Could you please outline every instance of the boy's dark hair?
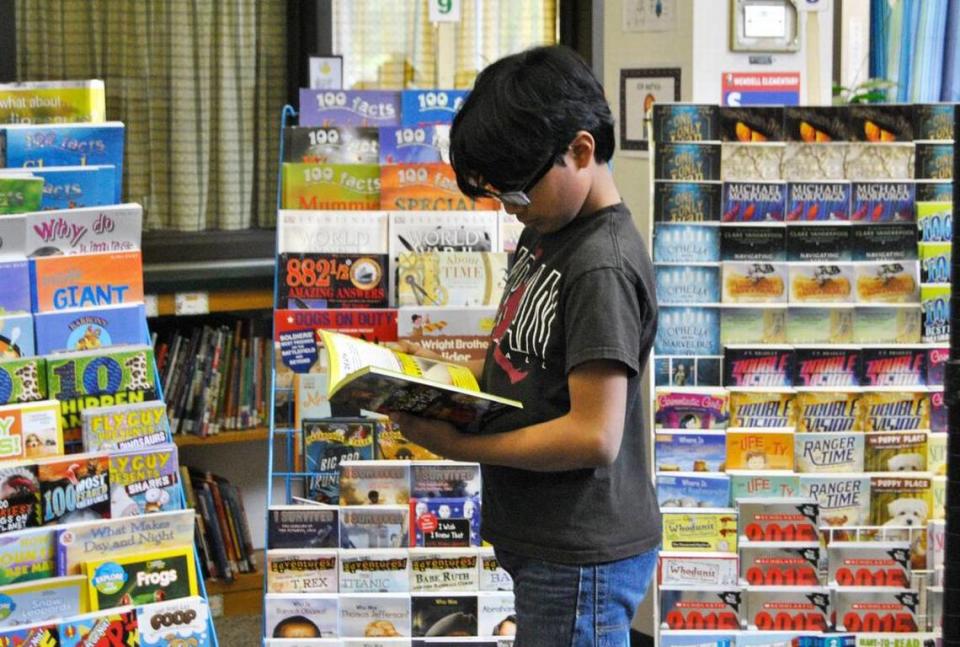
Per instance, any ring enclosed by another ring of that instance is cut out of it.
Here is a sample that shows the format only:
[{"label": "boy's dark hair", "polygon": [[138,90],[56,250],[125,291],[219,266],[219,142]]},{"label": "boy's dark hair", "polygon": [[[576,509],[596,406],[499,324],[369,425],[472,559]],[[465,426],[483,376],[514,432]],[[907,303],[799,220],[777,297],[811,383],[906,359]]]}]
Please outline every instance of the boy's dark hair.
[{"label": "boy's dark hair", "polygon": [[595,158],[598,163],[606,163],[612,157],[615,145],[613,117],[601,85],[583,59],[571,49],[560,45],[533,48],[501,59],[488,66],[477,77],[473,89],[454,118],[451,134],[450,157],[461,191],[472,198],[484,195],[483,187],[488,184],[500,191],[518,190],[548,162],[549,156],[560,157],[579,130],[589,131],[596,142]]}]

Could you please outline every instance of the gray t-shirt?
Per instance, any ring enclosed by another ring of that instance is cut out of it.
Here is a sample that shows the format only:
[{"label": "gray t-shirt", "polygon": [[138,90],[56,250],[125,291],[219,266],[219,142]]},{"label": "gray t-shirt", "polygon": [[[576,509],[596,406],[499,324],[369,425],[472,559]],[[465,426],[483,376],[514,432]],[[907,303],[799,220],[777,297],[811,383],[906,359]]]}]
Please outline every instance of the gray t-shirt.
[{"label": "gray t-shirt", "polygon": [[573,564],[601,563],[630,557],[656,547],[661,537],[659,512],[648,466],[649,439],[642,398],[641,379],[658,323],[654,275],[647,249],[624,204],[619,204],[575,219],[560,231],[541,236],[527,227],[520,237],[486,357],[481,387],[487,392],[520,400],[525,408],[492,414],[482,422],[481,434],[509,431],[558,418],[569,411],[568,373],[578,365],[594,359],[616,360],[628,368],[628,393],[623,437],[619,455],[610,467],[549,473],[483,465],[482,537],[498,548],[549,561]]}]

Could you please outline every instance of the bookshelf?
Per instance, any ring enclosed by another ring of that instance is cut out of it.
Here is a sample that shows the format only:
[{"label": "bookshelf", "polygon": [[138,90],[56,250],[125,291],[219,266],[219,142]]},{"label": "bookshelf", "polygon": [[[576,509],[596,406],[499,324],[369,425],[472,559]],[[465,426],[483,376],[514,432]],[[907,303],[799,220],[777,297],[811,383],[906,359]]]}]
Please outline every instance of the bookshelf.
[{"label": "bookshelf", "polygon": [[[230,582],[212,579],[206,579],[206,585],[208,596],[211,600],[211,608],[215,610],[219,609],[218,617],[231,617],[256,615],[262,612],[263,596],[263,572],[259,570],[254,573],[247,573],[238,575]],[[263,551],[259,550],[255,552],[257,564],[263,564]]]},{"label": "bookshelf", "polygon": [[269,435],[269,428],[263,427],[259,427],[246,430],[226,432],[211,436],[203,437],[191,435],[182,435],[174,437],[175,442],[179,448],[187,447],[259,442],[268,440]]}]

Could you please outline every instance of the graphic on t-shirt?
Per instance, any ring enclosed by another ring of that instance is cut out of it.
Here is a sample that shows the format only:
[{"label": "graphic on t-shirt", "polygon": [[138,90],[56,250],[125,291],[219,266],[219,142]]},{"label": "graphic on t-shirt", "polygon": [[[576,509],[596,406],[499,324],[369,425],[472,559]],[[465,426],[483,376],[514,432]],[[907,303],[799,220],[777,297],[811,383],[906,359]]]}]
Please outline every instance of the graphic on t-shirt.
[{"label": "graphic on t-shirt", "polygon": [[518,367],[513,363],[518,360],[512,353],[539,358],[541,362],[546,362],[546,350],[557,311],[561,273],[536,262],[542,257],[542,249],[531,252],[528,247],[521,247],[517,250],[515,263],[508,276],[503,301],[492,334],[492,340],[494,344],[493,357],[497,364],[509,378],[512,385],[527,378],[528,371]]}]

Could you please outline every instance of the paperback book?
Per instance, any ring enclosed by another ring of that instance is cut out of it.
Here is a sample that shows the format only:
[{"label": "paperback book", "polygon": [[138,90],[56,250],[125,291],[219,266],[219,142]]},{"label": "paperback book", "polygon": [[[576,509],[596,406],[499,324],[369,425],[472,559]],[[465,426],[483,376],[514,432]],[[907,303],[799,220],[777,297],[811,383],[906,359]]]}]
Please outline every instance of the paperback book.
[{"label": "paperback book", "polygon": [[932,284],[920,286],[920,306],[922,317],[920,335],[922,343],[942,343],[949,341],[950,329],[950,307],[951,289],[949,284]]},{"label": "paperback book", "polygon": [[737,503],[739,533],[743,542],[817,542],[819,537],[820,506],[813,498],[750,498],[740,499]]},{"label": "paperback book", "polygon": [[795,399],[795,404],[797,408],[797,432],[842,432],[859,430],[858,423],[860,393],[858,391],[806,390],[798,393]]},{"label": "paperback book", "polygon": [[851,227],[852,239],[852,257],[854,261],[903,261],[918,260],[918,247],[917,243],[918,233],[916,226],[912,223],[891,223],[887,224],[856,224]]},{"label": "paperback book", "polygon": [[783,179],[798,179],[781,172],[781,167],[785,162],[786,146],[781,143],[738,143],[731,142],[723,144],[721,152],[721,179],[725,181],[741,181],[745,182],[764,181],[777,181]]},{"label": "paperback book", "polygon": [[479,498],[481,494],[481,480],[480,465],[476,463],[470,463],[434,460],[427,462],[414,462],[410,464],[410,494],[412,498],[436,498],[440,497],[459,498]]},{"label": "paperback book", "polygon": [[[340,474],[339,485],[339,504],[342,508],[346,506],[379,506],[406,505],[410,500],[410,464],[403,461],[351,460],[340,460],[339,467]],[[372,447],[372,433],[369,439]]]},{"label": "paperback book", "polygon": [[428,548],[462,548],[480,545],[480,502],[478,497],[440,497],[436,498],[410,499],[410,546]]},{"label": "paperback book", "polygon": [[787,267],[785,263],[732,261],[722,263],[722,300],[724,304],[741,303],[774,303],[787,301]]},{"label": "paperback book", "polygon": [[850,303],[854,301],[854,266],[850,263],[811,263],[791,263],[789,269],[789,302],[794,303]]},{"label": "paperback book", "polygon": [[826,473],[830,472],[851,473],[864,471],[865,459],[865,435],[860,432],[817,432],[813,433],[796,433],[795,438],[795,470],[799,473]]},{"label": "paperback book", "polygon": [[281,594],[269,593],[264,596],[264,609],[266,632],[266,637],[307,639],[322,638],[336,638],[339,634],[339,611],[338,596],[330,594]]},{"label": "paperback book", "polygon": [[0,627],[9,627],[49,621],[83,614],[88,611],[86,584],[86,578],[82,576],[67,576],[16,584],[12,584],[0,587]]},{"label": "paperback book", "polygon": [[284,162],[320,164],[379,164],[380,144],[379,129],[375,127],[323,126],[310,127],[306,126],[288,126],[283,129]]},{"label": "paperback book", "polygon": [[0,358],[7,359],[14,359],[30,357],[36,355],[33,331],[33,316],[27,312],[18,314],[0,314]]},{"label": "paperback book", "polygon": [[925,142],[917,142],[915,150],[915,177],[919,179],[944,180],[951,180],[953,176],[953,145],[949,143]]},{"label": "paperback book", "polygon": [[388,214],[378,211],[329,211],[279,210],[278,215],[277,233],[278,239],[278,253],[299,254],[315,253],[382,254],[388,250]]},{"label": "paperback book", "polygon": [[928,431],[907,431],[905,432],[886,432],[862,434],[865,440],[865,472],[928,472]]},{"label": "paperback book", "polygon": [[465,195],[460,191],[452,167],[444,163],[431,163],[427,164],[407,164],[382,167],[381,176],[380,209],[394,211],[497,211],[500,205],[495,199],[486,197],[472,198]]},{"label": "paperback book", "polygon": [[855,222],[877,223],[896,222],[915,222],[915,186],[913,182],[869,181],[857,181],[852,183],[851,220]]},{"label": "paperback book", "polygon": [[864,262],[855,264],[856,289],[855,293],[856,301],[860,303],[914,303],[918,301],[920,284],[919,277],[919,261],[899,261],[890,263]]},{"label": "paperback book", "polygon": [[36,211],[40,209],[43,195],[44,182],[42,177],[38,177],[29,171],[24,174],[12,174],[5,170],[0,177],[0,214],[4,215]]},{"label": "paperback book", "polygon": [[920,279],[922,283],[951,283],[951,262],[952,256],[951,243],[942,242],[940,243],[919,243]]},{"label": "paperback book", "polygon": [[861,587],[837,587],[834,591],[834,609],[836,616],[836,630],[849,633],[878,632],[912,633],[921,630],[918,620],[920,597],[918,591],[887,587],[868,589]]},{"label": "paperback book", "polygon": [[741,107],[721,106],[719,110],[719,120],[720,138],[724,141],[748,143],[760,143],[768,141],[779,141],[784,140],[783,107],[775,106],[745,106]]},{"label": "paperback book", "polygon": [[339,600],[339,635],[345,638],[371,637],[382,638],[409,637],[411,633],[411,599],[405,594],[382,594],[374,595],[340,595]]},{"label": "paperback book", "polygon": [[720,246],[719,238],[720,228],[709,223],[691,224],[656,222],[654,226],[653,241],[653,262],[658,263],[671,263],[678,262],[707,263],[718,262]]},{"label": "paperback book", "polygon": [[60,415],[60,404],[53,399],[33,402],[0,406],[0,459],[37,459],[58,456],[64,454],[64,446]]},{"label": "paperback book", "polygon": [[418,126],[424,124],[452,124],[453,117],[462,105],[468,94],[467,90],[446,90],[430,89],[428,90],[404,90],[400,92],[401,112],[401,125],[407,127]]},{"label": "paperback book", "polygon": [[100,80],[84,80],[80,81],[45,81],[23,82],[0,84],[0,103],[3,107],[0,113],[0,123],[8,124],[37,122],[42,123],[99,122],[105,121],[105,101],[104,82]]},{"label": "paperback book", "polygon": [[793,404],[795,393],[792,389],[778,389],[767,387],[760,389],[730,389],[730,426],[742,428],[791,428],[795,426],[795,410]]},{"label": "paperback book", "polygon": [[748,631],[796,630],[818,632],[826,632],[831,626],[831,596],[828,587],[812,586],[749,586],[744,592],[744,607],[743,623]]},{"label": "paperback book", "polygon": [[473,548],[449,549],[411,548],[409,552],[410,560],[410,591],[415,592],[471,592],[480,589],[481,579],[487,584],[486,590],[499,590],[510,585],[498,573],[498,569],[485,569],[486,563],[481,564],[477,550]]},{"label": "paperback book", "polygon": [[413,621],[411,634],[415,637],[443,637],[478,636],[478,603],[476,594],[414,594],[410,600]]},{"label": "paperback book", "polygon": [[201,597],[193,597],[145,605],[136,609],[136,617],[140,635],[141,647],[169,647],[180,642],[191,647],[211,647],[213,643],[210,634],[210,611],[206,600]]},{"label": "paperback book", "polygon": [[340,511],[340,547],[346,549],[402,548],[408,546],[409,526],[409,506],[380,506],[370,507],[360,506],[347,508]]},{"label": "paperback book", "polygon": [[27,313],[31,311],[31,288],[29,264],[26,260],[0,262],[0,270],[3,274],[5,281],[5,286],[0,298],[0,314],[6,314]]},{"label": "paperback book", "polygon": [[355,126],[374,127],[395,126],[399,124],[400,114],[400,96],[398,92],[365,90],[355,91],[328,90],[301,88],[299,98],[300,113],[299,118],[299,126]]},{"label": "paperback book", "polygon": [[501,252],[428,252],[424,253],[400,253],[397,262],[397,305],[402,306],[493,306],[499,303],[507,278],[508,254]]},{"label": "paperback book", "polygon": [[279,254],[277,271],[278,281],[277,303],[279,307],[289,309],[383,308],[388,305],[387,271],[387,254],[320,253],[298,254]]},{"label": "paperback book", "polygon": [[735,553],[737,549],[737,512],[732,509],[703,509],[691,510],[680,508],[666,508],[661,510],[662,524],[662,551],[689,551],[703,553]]},{"label": "paperback book", "polygon": [[659,264],[655,267],[656,281],[656,290],[658,303],[683,305],[688,304],[708,304],[720,302],[720,276],[719,265],[671,265]]},{"label": "paperback book", "polygon": [[694,552],[661,552],[659,556],[657,580],[660,586],[712,586],[735,587],[739,585],[738,560],[737,554],[702,554]]},{"label": "paperback book", "polygon": [[908,542],[855,542],[833,541],[828,547],[828,559],[829,569],[827,582],[833,586],[882,587],[894,587],[909,588],[911,584],[910,546]]},{"label": "paperback book", "polygon": [[267,524],[267,550],[284,549],[294,550],[307,549],[338,548],[340,544],[339,539],[339,520],[340,512],[337,507],[314,505],[287,505],[283,506],[272,506],[268,509]]},{"label": "paperback book", "polygon": [[37,465],[33,464],[21,464],[7,467],[0,467],[0,535],[42,525],[42,514],[40,484]]},{"label": "paperback book", "polygon": [[655,103],[653,109],[653,134],[656,142],[684,142],[719,141],[719,107],[712,104],[699,104]]},{"label": "paperback book", "polygon": [[380,208],[380,191],[381,187],[380,166],[373,164],[319,164],[283,163],[281,171],[282,179],[282,209],[303,210],[375,210]]},{"label": "paperback book", "polygon": [[192,543],[186,547],[165,549],[157,552],[119,557],[114,555],[87,562],[85,568],[91,610],[109,609],[119,606],[139,605],[194,596],[198,595],[198,589],[193,547]]},{"label": "paperback book", "polygon": [[654,174],[657,179],[681,181],[711,181],[720,180],[720,145],[716,143],[663,143],[656,147]]},{"label": "paperback book", "polygon": [[383,166],[390,165],[428,163],[449,163],[449,125],[425,125],[423,126],[401,126],[383,127],[379,129],[380,143],[379,163]]},{"label": "paperback book", "polygon": [[483,547],[479,549],[480,557],[480,576],[479,591],[513,591],[514,584],[511,576],[502,566],[497,558],[493,549],[489,547]]},{"label": "paperback book", "polygon": [[399,309],[397,321],[397,335],[400,340],[405,340],[419,344],[424,348],[440,354],[441,358],[447,361],[458,363],[484,359],[493,329],[496,315],[496,308],[479,306],[458,308],[435,306],[412,306]]},{"label": "paperback book", "polygon": [[[922,336],[922,308],[914,304],[890,304],[888,305],[859,305],[855,307],[853,321],[853,342],[863,344],[904,344],[919,343]],[[921,301],[923,298],[923,289],[921,285]]]},{"label": "paperback book", "polygon": [[772,430],[754,429],[740,429],[728,428],[726,434],[726,468],[733,470],[794,470],[794,434],[792,429],[776,429]]},{"label": "paperback book", "polygon": [[[16,170],[26,176],[39,177],[43,182],[41,204],[30,211],[71,209],[112,205],[116,203],[119,193],[114,185],[118,178],[113,164],[66,166],[32,166]],[[11,173],[14,169],[9,169],[1,173]]]},{"label": "paperback book", "polygon": [[782,182],[723,182],[723,210],[722,221],[747,223],[754,222],[783,222],[785,218],[787,193],[787,185]]},{"label": "paperback book", "polygon": [[659,310],[659,320],[654,345],[654,355],[659,356],[689,356],[722,355],[719,333],[720,308],[716,306],[662,306]]},{"label": "paperback book", "polygon": [[870,525],[871,482],[870,477],[862,474],[848,474],[844,475],[800,475],[800,495],[818,501],[821,523],[826,527],[835,528],[849,526]]},{"label": "paperback book", "polygon": [[517,620],[514,595],[512,592],[486,592],[478,595],[478,636],[509,637],[515,636],[517,625]]},{"label": "paperback book", "polygon": [[48,525],[92,521],[111,518],[110,497],[110,458],[103,454],[74,455],[66,459],[52,460],[41,462],[38,467],[38,475],[42,505],[42,525]]},{"label": "paperback book", "polygon": [[758,387],[788,388],[792,386],[795,375],[795,351],[792,347],[782,346],[767,346],[763,347],[726,345],[724,349],[724,385],[729,388]]},{"label": "paperback book", "polygon": [[863,366],[861,360],[861,348],[856,346],[834,346],[820,347],[799,346],[794,349],[794,373],[792,381],[796,388],[824,388],[828,387],[839,389],[861,387],[863,380]]},{"label": "paperback book", "polygon": [[683,473],[664,473],[656,475],[656,487],[658,503],[661,507],[674,508],[722,508],[729,507],[731,503],[730,492],[730,481],[728,476],[721,474]]},{"label": "paperback book", "polygon": [[113,641],[117,644],[143,644],[136,611],[133,607],[120,607],[113,609],[94,612],[72,617],[59,623],[60,644],[64,647],[83,647],[105,641]]},{"label": "paperback book", "polygon": [[34,284],[33,312],[49,312],[75,308],[92,308],[119,304],[142,303],[144,295],[143,291],[141,257],[139,250],[129,252],[40,257],[31,261],[31,279]]},{"label": "paperback book", "polygon": [[732,502],[737,503],[740,499],[761,497],[772,498],[795,497],[800,495],[800,480],[797,474],[780,471],[751,471],[730,471]]},{"label": "paperback book", "polygon": [[81,412],[83,443],[84,451],[90,452],[128,450],[170,443],[171,439],[165,404],[161,401],[156,401],[109,406],[86,409]]},{"label": "paperback book", "polygon": [[726,439],[722,430],[712,431],[671,431],[658,429],[655,435],[654,458],[656,472],[694,472],[699,473],[724,472],[726,463]]},{"label": "paperback book", "polygon": [[308,481],[307,490],[308,498],[321,503],[338,505],[341,496],[340,463],[346,460],[371,460],[373,456],[373,441],[377,422],[371,419],[361,418],[329,418],[320,420],[304,420],[302,424],[304,448],[305,466],[307,472],[313,474]]},{"label": "paperback book", "polygon": [[705,223],[720,222],[722,210],[722,186],[720,182],[684,182],[656,180],[654,184],[654,222],[659,223]]},{"label": "paperback book", "polygon": [[916,212],[920,242],[950,242],[952,238],[952,201],[918,201],[916,205]]},{"label": "paperback book", "polygon": [[339,592],[347,594],[405,593],[410,591],[411,567],[411,560],[407,550],[401,549],[374,549],[370,550],[353,550],[340,552],[339,567]]},{"label": "paperback book", "polygon": [[741,545],[739,550],[740,560],[740,578],[749,586],[821,586],[819,571],[821,560],[821,546],[816,542],[749,542]]},{"label": "paperback book", "polygon": [[300,548],[296,549],[273,549],[265,552],[265,564],[266,589],[268,593],[337,593],[339,589],[338,582],[338,551],[334,549],[317,549]]},{"label": "paperback book", "polygon": [[52,528],[37,528],[35,529],[0,535],[0,586],[36,580],[44,580],[57,576],[55,536],[57,532]]},{"label": "paperback book", "polygon": [[699,629],[705,625],[714,627],[718,630],[737,630],[740,626],[741,594],[738,587],[661,586],[660,591],[660,620],[659,625],[660,629],[683,630]]},{"label": "paperback book", "polygon": [[854,308],[849,305],[831,305],[800,305],[790,306],[786,312],[786,344],[849,344],[853,342],[854,322]]},{"label": "paperback book", "polygon": [[657,430],[694,430],[723,429],[727,427],[729,420],[729,395],[725,390],[701,388],[694,389],[672,388],[657,388],[655,394],[655,421]]},{"label": "paperback book", "polygon": [[728,304],[721,309],[720,320],[720,340],[722,345],[741,344],[787,344],[788,309],[782,304],[769,304],[746,305]]},{"label": "paperback book", "polygon": [[729,224],[720,228],[720,253],[722,261],[768,261],[772,263],[779,263],[787,259],[786,252],[786,236],[788,229],[779,223],[748,223],[746,224]]},{"label": "paperback book", "polygon": [[116,517],[151,514],[181,509],[183,492],[181,483],[177,449],[175,445],[169,444],[112,454],[109,458],[111,516]]},{"label": "paperback book", "polygon": [[70,309],[39,313],[34,316],[36,349],[38,354],[47,355],[55,352],[93,350],[108,347],[139,344],[146,338],[144,305],[140,303],[126,303],[120,305]]},{"label": "paperback book", "polygon": [[788,192],[786,218],[787,222],[814,222],[833,221],[844,222],[850,220],[851,193],[851,186],[849,182],[841,181],[831,182],[789,182],[788,187]]}]

